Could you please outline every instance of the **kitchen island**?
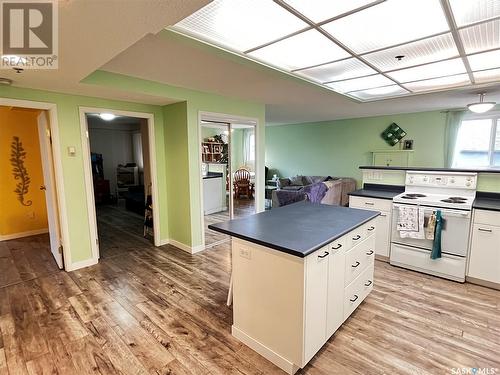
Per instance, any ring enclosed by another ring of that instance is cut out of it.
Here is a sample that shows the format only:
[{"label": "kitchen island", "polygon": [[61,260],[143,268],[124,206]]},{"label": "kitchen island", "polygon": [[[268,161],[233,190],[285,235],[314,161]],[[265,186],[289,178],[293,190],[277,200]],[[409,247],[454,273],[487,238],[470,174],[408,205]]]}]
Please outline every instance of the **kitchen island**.
[{"label": "kitchen island", "polygon": [[232,236],[233,325],[231,334],[290,374],[294,374],[299,368],[303,368],[339,327],[347,319],[373,288],[375,222],[378,212],[334,206],[301,202],[244,218],[210,225],[209,228]]}]

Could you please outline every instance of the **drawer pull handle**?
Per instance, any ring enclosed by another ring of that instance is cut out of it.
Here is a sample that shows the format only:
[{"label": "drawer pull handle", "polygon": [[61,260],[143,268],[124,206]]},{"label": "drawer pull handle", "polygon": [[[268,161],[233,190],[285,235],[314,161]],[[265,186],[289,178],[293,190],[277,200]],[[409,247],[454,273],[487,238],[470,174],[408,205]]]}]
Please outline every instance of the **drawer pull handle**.
[{"label": "drawer pull handle", "polygon": [[333,251],[334,250],[337,250],[341,248],[342,246],[342,244],[338,244],[336,247],[332,246]]},{"label": "drawer pull handle", "polygon": [[384,214],[381,213],[379,216],[381,217],[385,217],[388,215]]},{"label": "drawer pull handle", "polygon": [[364,202],[366,206],[367,205],[373,206],[375,204],[372,202]]},{"label": "drawer pull handle", "polygon": [[355,302],[358,298],[358,295],[354,295],[354,298],[350,299],[351,302]]},{"label": "drawer pull handle", "polygon": [[370,226],[367,230],[370,231],[372,231],[376,228],[374,226]]},{"label": "drawer pull handle", "polygon": [[323,255],[318,255],[318,258],[324,258],[328,256],[329,254],[328,250],[327,252],[326,250]]},{"label": "drawer pull handle", "polygon": [[372,250],[371,250],[367,252],[366,255],[371,255],[375,252]]},{"label": "drawer pull handle", "polygon": [[358,240],[362,237],[360,235],[356,235],[356,236],[352,238],[352,239],[356,241],[357,240]]},{"label": "drawer pull handle", "polygon": [[490,229],[478,228],[478,231],[492,233],[492,230]]},{"label": "drawer pull handle", "polygon": [[369,286],[373,283],[372,282],[371,280],[368,280],[364,285],[368,287]]},{"label": "drawer pull handle", "polygon": [[359,261],[355,261],[357,262],[353,265],[351,265],[351,267],[356,268],[360,265],[360,262]]}]

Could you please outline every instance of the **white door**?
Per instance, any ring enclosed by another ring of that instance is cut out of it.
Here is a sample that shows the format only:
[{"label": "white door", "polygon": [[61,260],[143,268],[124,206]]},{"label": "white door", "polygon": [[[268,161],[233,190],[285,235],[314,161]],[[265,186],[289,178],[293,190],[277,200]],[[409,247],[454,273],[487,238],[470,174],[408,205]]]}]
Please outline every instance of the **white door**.
[{"label": "white door", "polygon": [[50,239],[50,243],[51,251],[60,269],[64,268],[62,249],[62,244],[56,193],[55,186],[55,177],[53,165],[53,160],[49,126],[46,112],[42,111],[38,117],[38,130],[40,142],[40,147],[43,173],[44,177],[44,186],[39,187],[46,192],[45,193]]}]

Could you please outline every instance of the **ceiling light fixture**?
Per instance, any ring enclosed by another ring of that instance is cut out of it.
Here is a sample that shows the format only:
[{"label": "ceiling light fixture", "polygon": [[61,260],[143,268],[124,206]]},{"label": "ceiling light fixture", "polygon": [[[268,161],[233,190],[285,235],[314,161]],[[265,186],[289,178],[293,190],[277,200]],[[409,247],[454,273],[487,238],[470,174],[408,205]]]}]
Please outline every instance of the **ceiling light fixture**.
[{"label": "ceiling light fixture", "polygon": [[116,116],[114,114],[110,113],[100,113],[99,116],[102,119],[106,121],[110,121],[116,118]]},{"label": "ceiling light fixture", "polygon": [[470,111],[477,113],[483,113],[488,111],[493,108],[496,104],[496,102],[484,102],[484,99],[485,93],[481,93],[479,94],[480,98],[479,102],[468,104],[467,106]]}]

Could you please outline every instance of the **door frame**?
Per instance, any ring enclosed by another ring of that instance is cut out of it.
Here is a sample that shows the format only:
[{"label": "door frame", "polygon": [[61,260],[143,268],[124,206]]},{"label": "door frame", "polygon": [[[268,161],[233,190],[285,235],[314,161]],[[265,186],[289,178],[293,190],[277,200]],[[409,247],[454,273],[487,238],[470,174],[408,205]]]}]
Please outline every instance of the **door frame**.
[{"label": "door frame", "polygon": [[[259,118],[245,116],[233,115],[222,113],[203,111],[198,111],[198,124],[197,128],[198,134],[198,163],[199,179],[200,201],[200,220],[202,239],[202,250],[206,249],[205,229],[204,206],[203,188],[202,167],[202,153],[201,149],[202,135],[202,121],[204,120],[229,124],[228,125],[229,133],[231,133],[231,125],[234,123],[248,124],[254,126],[255,130],[255,187],[256,187],[254,200],[255,204],[255,213],[262,211],[259,207],[258,193],[257,188],[260,183],[261,168],[260,161],[260,157],[258,152],[260,143],[259,140],[260,136],[259,123]],[[231,215],[233,210],[232,195],[232,181],[230,181],[230,189],[229,187],[230,196],[229,209]],[[229,144],[229,169],[229,174],[232,174],[231,161],[231,144]],[[229,139],[231,139],[231,134],[229,134]]]},{"label": "door frame", "polygon": [[55,190],[57,205],[56,209],[59,217],[61,233],[60,234],[63,250],[64,270],[72,270],[73,264],[71,259],[71,255],[69,241],[69,232],[67,208],[66,208],[64,188],[64,178],[62,162],[62,157],[57,109],[57,105],[53,103],[13,99],[0,97],[0,105],[41,110],[47,111],[49,116],[49,127],[51,134],[52,143],[51,148],[53,159],[53,165],[55,177]]},{"label": "door frame", "polygon": [[91,113],[111,113],[118,116],[124,116],[133,117],[146,120],[148,125],[148,134],[150,169],[152,188],[154,235],[154,246],[161,246],[160,231],[160,217],[159,212],[156,155],[154,124],[154,114],[152,113],[117,110],[108,108],[79,106],[79,110],[82,150],[82,155],[84,167],[84,175],[90,231],[93,260],[97,263],[100,257],[97,227],[96,209],[94,196],[94,192],[91,168],[90,148],[90,144],[86,114]]}]

